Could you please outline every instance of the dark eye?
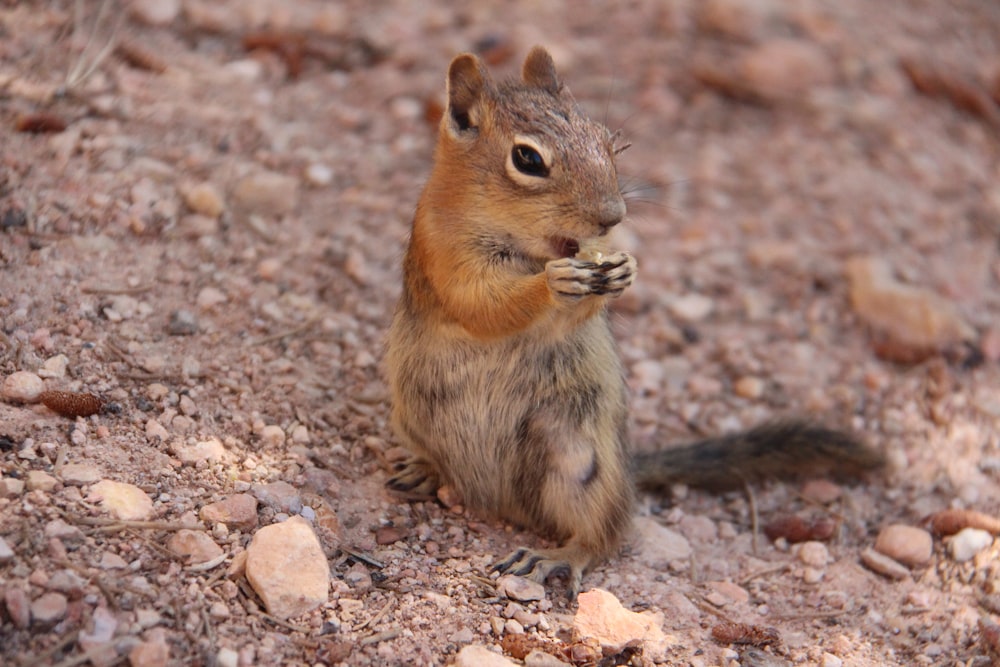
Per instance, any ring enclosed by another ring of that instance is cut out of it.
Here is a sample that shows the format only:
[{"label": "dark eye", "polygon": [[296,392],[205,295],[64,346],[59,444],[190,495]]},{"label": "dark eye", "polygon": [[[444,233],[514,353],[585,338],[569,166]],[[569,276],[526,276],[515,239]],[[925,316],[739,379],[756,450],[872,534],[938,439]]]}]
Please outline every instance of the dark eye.
[{"label": "dark eye", "polygon": [[549,170],[539,152],[530,146],[523,144],[516,144],[512,150],[512,160],[515,167],[522,173],[533,176],[544,177],[548,176]]}]

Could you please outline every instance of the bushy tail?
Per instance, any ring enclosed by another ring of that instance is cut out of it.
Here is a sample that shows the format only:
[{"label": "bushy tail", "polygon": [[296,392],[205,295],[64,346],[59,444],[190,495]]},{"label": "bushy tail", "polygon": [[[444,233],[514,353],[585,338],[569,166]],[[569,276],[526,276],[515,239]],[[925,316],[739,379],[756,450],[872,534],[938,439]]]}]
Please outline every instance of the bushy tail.
[{"label": "bushy tail", "polygon": [[653,452],[636,454],[633,459],[636,483],[640,489],[664,492],[673,484],[683,483],[689,486],[723,490],[740,486],[746,481],[820,475],[827,474],[856,477],[877,469],[885,463],[883,455],[852,434],[800,421],[775,421],[744,431]]}]

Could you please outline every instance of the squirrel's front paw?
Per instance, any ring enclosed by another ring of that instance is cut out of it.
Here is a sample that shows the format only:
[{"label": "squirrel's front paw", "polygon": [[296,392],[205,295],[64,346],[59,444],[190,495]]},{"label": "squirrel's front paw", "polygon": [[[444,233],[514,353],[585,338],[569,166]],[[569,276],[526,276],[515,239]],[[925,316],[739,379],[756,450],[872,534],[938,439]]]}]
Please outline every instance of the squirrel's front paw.
[{"label": "squirrel's front paw", "polygon": [[589,295],[601,295],[618,296],[634,281],[637,271],[636,259],[626,252],[617,252],[603,257],[597,262],[584,260],[571,257],[547,262],[546,269],[548,284],[555,295],[568,298],[577,298]]}]

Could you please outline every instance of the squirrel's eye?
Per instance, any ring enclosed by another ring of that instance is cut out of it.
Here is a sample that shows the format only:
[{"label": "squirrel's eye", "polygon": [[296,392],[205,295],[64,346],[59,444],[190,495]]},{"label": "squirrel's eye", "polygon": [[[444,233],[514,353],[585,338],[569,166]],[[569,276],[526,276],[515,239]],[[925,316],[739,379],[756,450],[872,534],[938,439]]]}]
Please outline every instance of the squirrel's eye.
[{"label": "squirrel's eye", "polygon": [[542,157],[537,150],[530,146],[523,144],[516,144],[512,150],[512,161],[514,165],[520,172],[530,176],[547,177],[549,170]]}]

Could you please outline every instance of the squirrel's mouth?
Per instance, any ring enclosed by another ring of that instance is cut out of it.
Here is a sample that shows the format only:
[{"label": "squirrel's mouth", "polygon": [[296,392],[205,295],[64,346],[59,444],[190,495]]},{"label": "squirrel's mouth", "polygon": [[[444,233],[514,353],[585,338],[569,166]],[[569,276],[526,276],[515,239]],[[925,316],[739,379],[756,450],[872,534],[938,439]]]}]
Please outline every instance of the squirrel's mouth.
[{"label": "squirrel's mouth", "polygon": [[550,244],[555,254],[561,258],[567,258],[575,256],[580,251],[580,246],[577,240],[566,237],[551,237]]}]

